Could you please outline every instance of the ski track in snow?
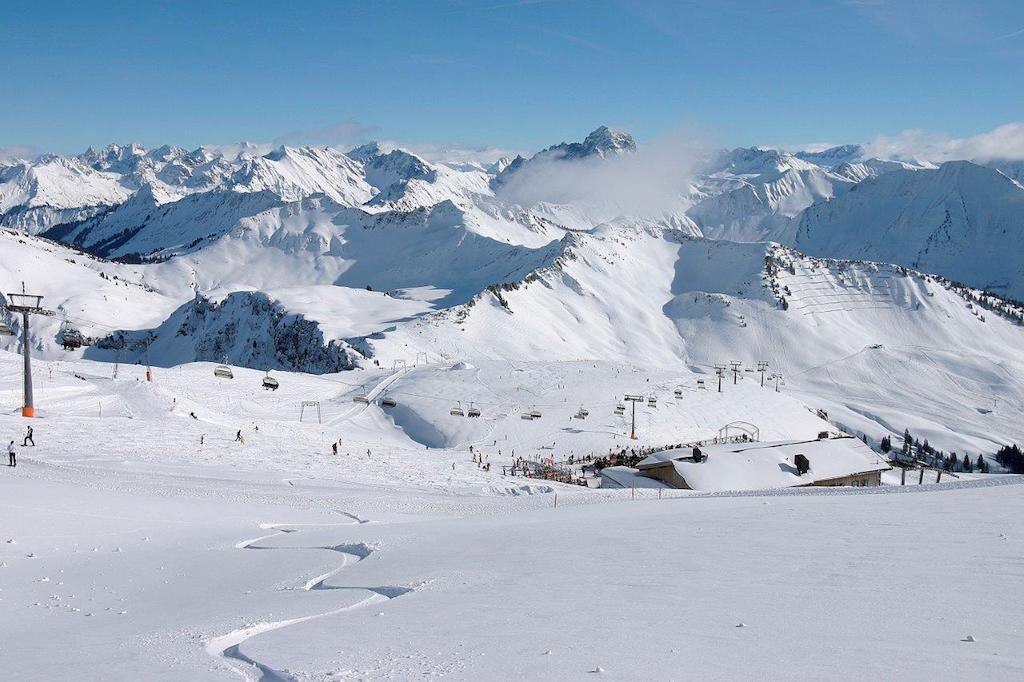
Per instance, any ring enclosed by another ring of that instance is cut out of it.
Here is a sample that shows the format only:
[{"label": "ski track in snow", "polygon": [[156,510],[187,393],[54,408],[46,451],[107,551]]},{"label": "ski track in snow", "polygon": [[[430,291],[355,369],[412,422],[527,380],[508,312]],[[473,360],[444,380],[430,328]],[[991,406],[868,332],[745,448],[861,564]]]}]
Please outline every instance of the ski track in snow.
[{"label": "ski track in snow", "polygon": [[342,515],[348,517],[351,521],[339,523],[270,523],[260,524],[260,528],[274,532],[235,543],[234,548],[261,551],[299,551],[320,550],[338,553],[342,559],[341,564],[327,572],[306,580],[302,586],[292,589],[303,591],[336,590],[365,591],[370,595],[354,604],[309,615],[285,620],[259,622],[208,640],[205,649],[212,656],[223,661],[244,679],[254,682],[277,682],[297,679],[285,671],[279,671],[247,655],[241,650],[241,646],[252,637],[298,624],[355,610],[394,599],[414,591],[413,587],[385,586],[372,587],[327,585],[327,581],[352,564],[364,560],[374,552],[374,548],[364,543],[346,543],[334,545],[278,547],[265,543],[271,539],[301,532],[301,528],[360,525],[370,522],[348,512],[338,511]]}]

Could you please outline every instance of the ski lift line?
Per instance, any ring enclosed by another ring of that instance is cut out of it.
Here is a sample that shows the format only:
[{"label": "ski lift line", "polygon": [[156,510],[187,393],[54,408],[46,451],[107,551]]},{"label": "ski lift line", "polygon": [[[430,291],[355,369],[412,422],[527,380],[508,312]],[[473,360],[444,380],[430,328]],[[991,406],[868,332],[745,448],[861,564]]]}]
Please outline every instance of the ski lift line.
[{"label": "ski lift line", "polygon": [[845,356],[805,369],[801,371],[790,374],[790,377],[800,376],[800,375],[822,368],[830,366],[854,357],[864,352],[868,349],[865,347],[855,352]]}]

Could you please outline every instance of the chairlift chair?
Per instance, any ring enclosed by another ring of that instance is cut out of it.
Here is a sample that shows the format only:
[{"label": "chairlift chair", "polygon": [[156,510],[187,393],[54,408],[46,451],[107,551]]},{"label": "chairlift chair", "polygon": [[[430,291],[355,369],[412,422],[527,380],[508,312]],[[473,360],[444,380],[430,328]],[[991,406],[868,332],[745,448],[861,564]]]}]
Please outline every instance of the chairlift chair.
[{"label": "chairlift chair", "polygon": [[467,416],[471,418],[477,418],[481,416],[481,413],[479,409],[475,407],[473,403],[471,402],[469,407],[467,411]]},{"label": "chairlift chair", "polygon": [[620,415],[624,414],[625,409],[625,405],[622,403],[618,403],[615,408],[615,414]]},{"label": "chairlift chair", "polygon": [[353,398],[353,402],[363,404],[369,404],[369,397],[366,395],[358,395]]},{"label": "chairlift chair", "polygon": [[14,332],[13,328],[8,324],[0,321],[0,336],[13,336]]},{"label": "chairlift chair", "polygon": [[536,407],[532,407],[530,411],[530,415],[532,419],[540,419],[542,416],[542,414]]},{"label": "chairlift chair", "polygon": [[581,405],[578,411],[575,416],[575,418],[580,419],[585,419],[589,416],[589,412]]},{"label": "chairlift chair", "polygon": [[656,408],[657,406],[656,397],[652,395],[648,397],[648,406]]},{"label": "chairlift chair", "polygon": [[381,407],[389,408],[394,408],[397,404],[396,400],[390,397],[386,396],[380,401]]},{"label": "chairlift chair", "polygon": [[706,389],[705,381],[702,379],[698,379],[697,382],[697,388],[700,389]]},{"label": "chairlift chair", "polygon": [[451,408],[450,415],[455,416],[462,417],[466,415],[461,407],[461,401],[456,406]]},{"label": "chairlift chair", "polygon": [[676,387],[674,390],[674,397],[677,398],[682,398],[683,396],[683,392],[682,387]]},{"label": "chairlift chair", "polygon": [[275,391],[279,388],[279,381],[275,378],[271,377],[268,373],[262,380],[262,387],[265,389]]},{"label": "chairlift chair", "polygon": [[221,378],[233,379],[233,373],[230,367],[226,365],[217,365],[214,370],[214,376]]},{"label": "chairlift chair", "polygon": [[521,414],[521,419],[526,420],[532,420],[533,418],[531,412],[524,412],[522,413]]}]

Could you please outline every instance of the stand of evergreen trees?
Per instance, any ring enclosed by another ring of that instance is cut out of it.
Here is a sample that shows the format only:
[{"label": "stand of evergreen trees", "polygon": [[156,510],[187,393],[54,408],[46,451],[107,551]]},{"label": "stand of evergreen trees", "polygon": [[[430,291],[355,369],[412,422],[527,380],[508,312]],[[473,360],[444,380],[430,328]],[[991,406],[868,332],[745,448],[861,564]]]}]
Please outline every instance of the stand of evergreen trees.
[{"label": "stand of evergreen trees", "polygon": [[[990,468],[983,455],[979,454],[976,459],[972,459],[967,453],[960,457],[955,451],[947,454],[943,451],[933,448],[926,439],[922,442],[905,429],[902,444],[893,459],[899,462],[910,464],[918,461],[950,471],[971,473],[976,472],[989,474]],[[888,454],[893,450],[891,437],[887,435],[880,438],[880,448],[883,453]],[[1018,473],[1024,473],[1024,456],[1013,446],[1020,460],[1021,471]],[[997,461],[1004,466],[1011,468],[1001,460],[997,454]],[[1006,446],[999,453],[1012,449]]]},{"label": "stand of evergreen trees", "polygon": [[1016,474],[1020,474],[1024,473],[1024,454],[1015,443],[1013,446],[1005,446],[998,451],[995,456],[996,461],[1004,467],[1010,472]]}]

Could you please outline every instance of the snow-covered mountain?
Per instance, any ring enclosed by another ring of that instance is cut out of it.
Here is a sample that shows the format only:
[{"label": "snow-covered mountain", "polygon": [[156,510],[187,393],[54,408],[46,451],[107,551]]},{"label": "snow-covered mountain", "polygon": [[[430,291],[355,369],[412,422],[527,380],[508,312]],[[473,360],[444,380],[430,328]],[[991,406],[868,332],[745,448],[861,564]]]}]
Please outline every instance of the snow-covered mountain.
[{"label": "snow-covered mountain", "polygon": [[329,148],[294,148],[282,146],[267,154],[245,160],[239,169],[232,174],[228,182],[231,190],[238,192],[272,192],[285,201],[296,201],[312,194],[322,193],[344,205],[359,205],[369,200],[373,195],[373,190],[363,177],[357,163],[339,151]]},{"label": "snow-covered mountain", "polygon": [[884,261],[936,273],[1014,298],[1024,298],[1024,280],[1020,246],[1024,220],[1024,187],[994,169],[963,161],[947,162],[937,169],[897,170],[863,181],[839,198],[812,206],[800,216],[793,244],[799,249],[816,255]]},{"label": "snow-covered mountain", "polygon": [[35,233],[53,224],[79,219],[92,214],[101,208],[121,203],[131,195],[132,190],[124,185],[117,174],[93,169],[79,159],[49,155],[32,162],[22,162],[7,166],[0,166],[0,226],[17,228],[29,233]]},{"label": "snow-covered mountain", "polygon": [[497,188],[512,182],[516,175],[531,167],[542,164],[577,161],[587,159],[611,157],[636,152],[636,142],[628,132],[612,130],[604,125],[592,131],[582,142],[567,143],[563,142],[549,147],[539,152],[528,159],[520,155],[505,163],[499,163],[496,168],[497,172],[491,185]]},{"label": "snow-covered mountain", "polygon": [[839,195],[851,187],[855,181],[829,169],[776,150],[751,148],[734,150],[724,154],[712,164],[711,170],[701,183],[702,191],[711,194],[698,202],[686,212],[706,237],[741,241],[760,241],[768,239],[788,241],[791,219],[812,204]]},{"label": "snow-covered mountain", "polygon": [[[867,158],[857,145],[804,154],[749,147],[716,153],[686,178],[671,209],[619,216],[597,200],[516,202],[506,189],[535,173],[624,172],[642,155],[629,135],[599,128],[584,139],[491,166],[433,163],[393,145],[373,143],[345,152],[330,148],[212,149],[124,146],[6,166],[2,171],[3,222],[15,228],[0,234],[2,291],[13,291],[24,281],[58,312],[35,326],[33,345],[46,358],[83,353],[87,358],[168,365],[198,360],[312,372],[328,372],[402,360],[421,352],[432,358],[573,360],[689,367],[700,374],[729,359],[765,360],[789,377],[791,389],[865,434],[913,428],[953,448],[1017,438],[1015,414],[983,419],[994,435],[982,436],[977,416],[986,400],[1018,401],[1024,379],[1015,375],[1022,331],[1015,306],[916,271],[931,272],[1020,299],[1018,230],[1024,187],[995,169],[964,162],[935,166]],[[967,405],[949,405],[937,388],[969,385],[977,398]],[[887,390],[877,393],[863,377],[884,372]],[[935,369],[923,384],[913,368],[922,361]],[[68,338],[86,343],[83,349],[65,352],[60,345]],[[979,354],[965,361],[955,350],[973,344]],[[835,257],[881,261],[881,265],[824,260]],[[989,379],[1001,370],[1011,373],[996,390]]]}]

